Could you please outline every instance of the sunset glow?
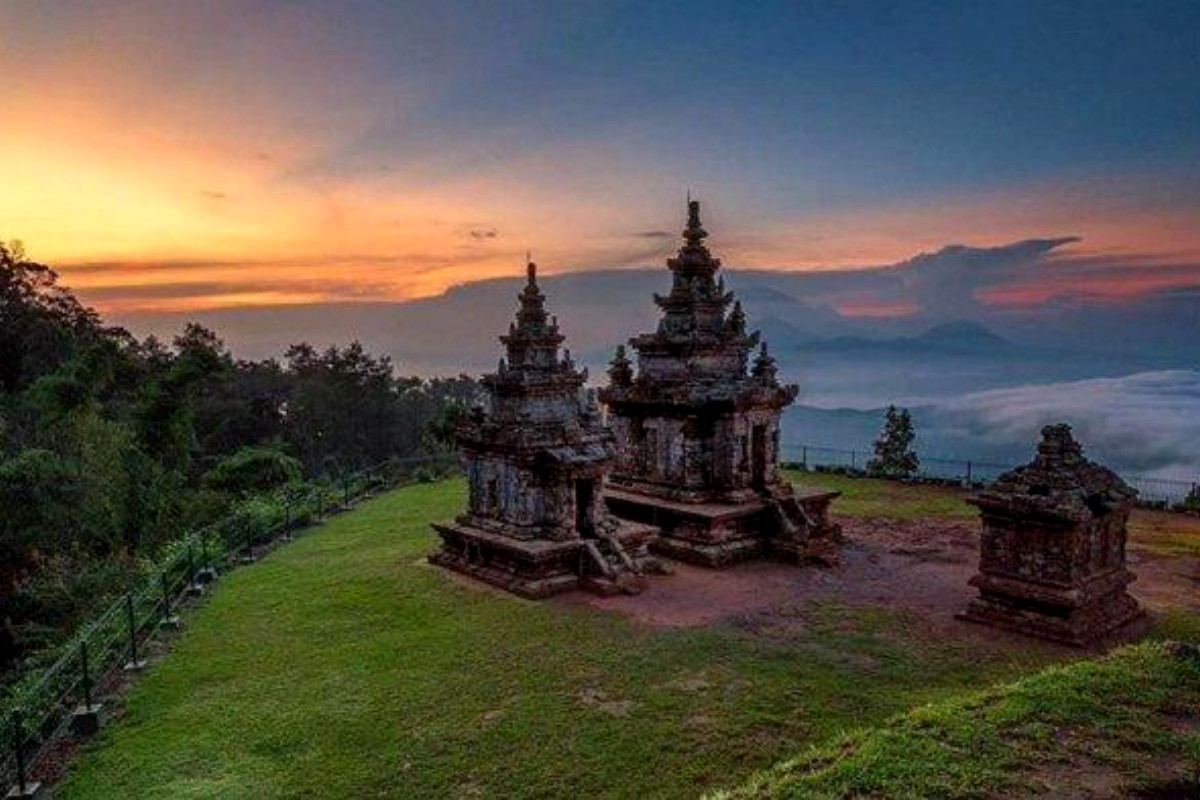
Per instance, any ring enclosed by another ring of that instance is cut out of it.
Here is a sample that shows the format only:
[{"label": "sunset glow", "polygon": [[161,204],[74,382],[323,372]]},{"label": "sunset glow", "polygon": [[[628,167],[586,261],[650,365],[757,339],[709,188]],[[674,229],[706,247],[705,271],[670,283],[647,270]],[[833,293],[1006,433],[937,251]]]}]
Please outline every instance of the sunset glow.
[{"label": "sunset glow", "polygon": [[[981,288],[979,299],[1003,306],[1037,304],[1065,293],[1114,300],[1200,284],[1200,204],[1194,160],[1162,165],[1068,166],[1036,176],[995,175],[969,181],[920,180],[902,197],[889,196],[864,171],[868,165],[835,149],[733,149],[714,157],[704,136],[683,137],[671,113],[644,107],[636,82],[609,88],[566,66],[557,79],[586,98],[613,95],[596,125],[567,124],[583,110],[560,99],[555,74],[522,116],[481,118],[482,108],[526,91],[513,85],[468,88],[524,67],[510,46],[487,42],[471,59],[410,20],[381,40],[372,13],[335,26],[306,4],[238,4],[224,12],[133,1],[102,9],[16,5],[0,8],[0,69],[6,77],[5,125],[0,131],[0,237],[22,240],[31,257],[54,265],[81,296],[105,312],[142,312],[345,301],[399,300],[436,294],[459,282],[513,274],[526,250],[533,250],[547,272],[656,266],[673,246],[681,195],[690,187],[704,196],[727,267],[823,271],[883,267],[954,243],[991,247],[1038,236],[1079,236],[1041,275]],[[912,301],[865,298],[839,307],[847,315],[892,316],[905,313]],[[539,47],[550,28],[577,29],[585,18],[509,19]],[[461,34],[469,19],[448,9],[435,22]],[[397,49],[427,47],[430,64],[397,55]],[[667,140],[686,146],[680,154],[663,149]]]}]

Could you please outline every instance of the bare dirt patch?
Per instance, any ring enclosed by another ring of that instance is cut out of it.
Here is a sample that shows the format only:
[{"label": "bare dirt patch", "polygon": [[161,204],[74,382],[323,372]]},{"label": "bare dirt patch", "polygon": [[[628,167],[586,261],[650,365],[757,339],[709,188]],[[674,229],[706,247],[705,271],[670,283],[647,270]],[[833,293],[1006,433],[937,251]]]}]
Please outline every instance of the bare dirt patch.
[{"label": "bare dirt patch", "polygon": [[[976,592],[967,582],[977,571],[979,531],[977,521],[936,518],[895,520],[878,517],[840,517],[846,540],[842,547],[840,565],[799,567],[766,561],[747,562],[721,571],[673,563],[674,576],[652,579],[643,594],[632,596],[597,597],[574,592],[563,600],[618,612],[650,626],[693,627],[725,622],[766,638],[796,637],[809,628],[830,603],[898,612],[912,620],[920,633],[988,641],[1021,649],[1043,646],[1054,650],[1063,648],[955,619]],[[1129,564],[1138,577],[1132,592],[1152,614],[1183,608],[1200,611],[1200,556],[1167,555],[1131,547]],[[1140,634],[1139,628],[1123,632],[1112,643]]]}]

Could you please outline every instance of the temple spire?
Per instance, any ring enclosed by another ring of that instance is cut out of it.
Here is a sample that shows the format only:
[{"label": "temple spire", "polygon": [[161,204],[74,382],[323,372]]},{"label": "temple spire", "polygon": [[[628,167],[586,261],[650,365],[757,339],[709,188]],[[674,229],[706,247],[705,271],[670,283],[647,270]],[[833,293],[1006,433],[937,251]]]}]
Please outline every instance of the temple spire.
[{"label": "temple spire", "polygon": [[687,226],[684,231],[683,235],[688,245],[694,247],[702,246],[702,240],[708,236],[707,231],[703,228],[700,217],[700,204],[698,200],[694,200],[688,199],[688,215]]},{"label": "temple spire", "polygon": [[611,383],[616,386],[626,387],[632,385],[634,376],[632,364],[627,355],[625,345],[619,345],[612,361],[608,372]]},{"label": "temple spire", "polygon": [[777,367],[774,358],[770,356],[766,342],[761,342],[759,351],[752,368],[752,376],[762,384],[767,385],[775,385],[777,381]]},{"label": "temple spire", "polygon": [[517,315],[517,328],[528,333],[540,332],[545,325],[547,316],[544,306],[545,297],[538,287],[536,277],[536,264],[530,260],[527,264],[527,283],[519,297],[520,305]]}]

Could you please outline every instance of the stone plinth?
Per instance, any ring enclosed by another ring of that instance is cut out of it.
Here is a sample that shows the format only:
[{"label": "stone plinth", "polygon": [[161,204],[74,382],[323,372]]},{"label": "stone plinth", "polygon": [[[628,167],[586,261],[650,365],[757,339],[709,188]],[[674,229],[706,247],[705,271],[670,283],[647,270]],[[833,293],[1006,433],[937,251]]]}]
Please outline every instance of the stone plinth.
[{"label": "stone plinth", "polygon": [[457,431],[456,440],[466,468],[469,492],[468,509],[454,521],[434,524],[443,547],[429,561],[533,599],[580,587],[603,593],[640,591],[645,575],[658,569],[647,547],[658,531],[646,525],[623,524],[606,512],[602,497],[605,479],[613,459],[613,437],[603,424],[593,398],[583,388],[587,373],[576,369],[567,352],[559,354],[563,338],[554,319],[547,316],[532,263],[515,322],[501,339],[507,350],[496,372],[483,378],[488,402],[472,412]]},{"label": "stone plinth", "polygon": [[1001,476],[996,482],[969,500],[980,509],[982,524],[980,570],[970,583],[981,592],[962,614],[962,618],[1078,646],[1092,645],[1140,616],[1143,612],[1126,590],[1135,577],[1126,567],[1126,525],[1136,493],[1110,470],[1085,459],[1067,424],[1045,427],[1035,461]]},{"label": "stone plinth", "polygon": [[828,504],[838,493],[818,492],[795,495],[779,470],[779,429],[782,410],[794,401],[798,389],[779,382],[776,366],[759,334],[747,332],[745,314],[716,274],[721,262],[707,250],[697,202],[690,200],[683,247],[668,262],[673,282],[669,294],[654,296],[662,314],[657,330],[631,339],[638,360],[636,372],[623,347],[619,348],[609,371],[610,384],[599,392],[616,439],[617,459],[609,479],[608,506],[617,516],[662,526],[664,535],[653,545],[656,552],[710,566],[721,566],[755,555],[777,555],[796,561],[805,560],[810,539],[836,536],[837,528],[828,521]]},{"label": "stone plinth", "polygon": [[[596,544],[594,553],[581,538],[558,541],[540,539],[522,540],[467,524],[439,523],[433,526],[443,540],[443,549],[429,558],[431,562],[530,599],[541,599],[560,592],[581,588],[605,594],[640,590],[645,585],[641,570],[615,570]],[[622,523],[612,534],[621,549],[635,561],[645,562],[648,557],[647,546],[659,533],[653,526]]]},{"label": "stone plinth", "polygon": [[[661,535],[650,544],[653,552],[678,560],[711,567],[721,567],[754,557],[770,557],[797,563],[807,560],[812,537],[837,538],[841,529],[828,521],[828,505],[841,493],[836,491],[804,490],[787,499],[752,497],[737,503],[691,503],[675,501],[639,492],[609,489],[605,496],[608,506],[618,517],[652,524],[661,530]],[[793,514],[800,517],[798,524],[791,519]]]}]

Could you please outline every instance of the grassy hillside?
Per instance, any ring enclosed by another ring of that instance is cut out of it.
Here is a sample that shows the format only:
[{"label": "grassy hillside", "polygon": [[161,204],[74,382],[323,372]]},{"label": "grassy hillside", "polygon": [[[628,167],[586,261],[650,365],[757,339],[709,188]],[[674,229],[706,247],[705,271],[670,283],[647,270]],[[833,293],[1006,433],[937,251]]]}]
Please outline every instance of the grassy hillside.
[{"label": "grassy hillside", "polygon": [[476,797],[695,797],[706,789],[735,786],[784,757],[910,709],[1029,672],[1050,658],[983,642],[914,635],[898,611],[827,605],[787,637],[758,638],[733,622],[691,629],[651,627],[571,602],[528,602],[457,579],[423,563],[434,544],[428,521],[453,516],[464,500],[461,482],[415,486],[380,497],[221,580],[213,596],[190,617],[172,652],[134,685],[124,715],[87,748],[62,789],[67,798]]},{"label": "grassy hillside", "polygon": [[1050,668],[1033,676],[962,698],[922,707],[888,722],[813,748],[758,775],[737,790],[714,795],[713,800],[764,800],[768,798],[919,797],[1093,797],[1200,797],[1200,654],[1193,648],[1158,642],[1124,648],[1103,659]]}]

